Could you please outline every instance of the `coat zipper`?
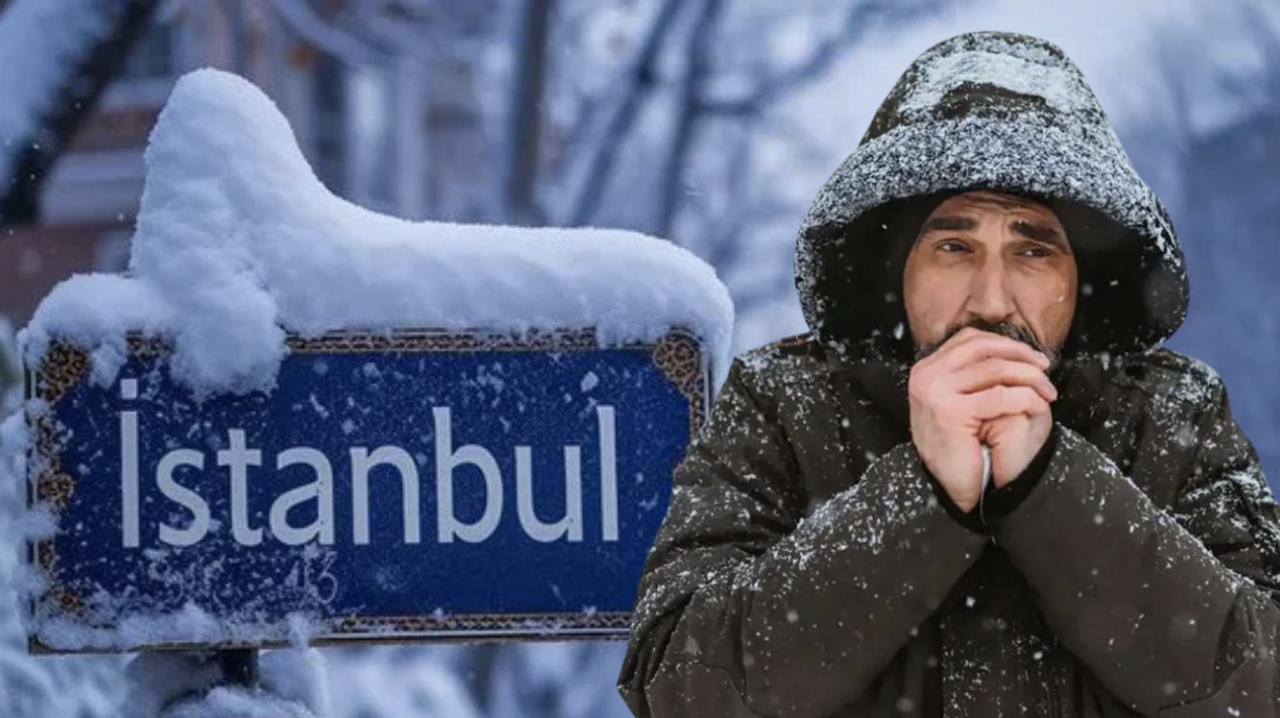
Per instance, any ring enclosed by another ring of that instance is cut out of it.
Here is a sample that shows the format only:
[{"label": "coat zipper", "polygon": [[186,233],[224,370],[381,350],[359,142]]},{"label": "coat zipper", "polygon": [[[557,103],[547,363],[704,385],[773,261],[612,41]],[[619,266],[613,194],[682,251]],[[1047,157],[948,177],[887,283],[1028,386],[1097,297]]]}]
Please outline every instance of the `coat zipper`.
[{"label": "coat zipper", "polygon": [[1062,669],[1061,653],[1055,650],[1050,655],[1054,657],[1050,666],[1048,685],[1048,715],[1052,718],[1062,718],[1062,709],[1059,691],[1061,686],[1061,681],[1066,678]]}]

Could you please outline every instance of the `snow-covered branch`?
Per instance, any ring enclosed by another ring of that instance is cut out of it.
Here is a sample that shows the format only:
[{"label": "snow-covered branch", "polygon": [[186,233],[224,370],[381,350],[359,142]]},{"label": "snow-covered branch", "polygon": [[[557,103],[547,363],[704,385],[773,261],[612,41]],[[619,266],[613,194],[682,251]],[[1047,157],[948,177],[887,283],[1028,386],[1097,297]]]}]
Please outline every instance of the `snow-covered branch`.
[{"label": "snow-covered branch", "polygon": [[0,15],[0,85],[6,96],[0,107],[0,225],[32,220],[37,214],[40,183],[102,92],[123,66],[133,45],[144,35],[157,5],[157,0],[128,0],[124,2],[102,2],[98,0],[66,0],[56,3],[45,0],[13,0]]}]

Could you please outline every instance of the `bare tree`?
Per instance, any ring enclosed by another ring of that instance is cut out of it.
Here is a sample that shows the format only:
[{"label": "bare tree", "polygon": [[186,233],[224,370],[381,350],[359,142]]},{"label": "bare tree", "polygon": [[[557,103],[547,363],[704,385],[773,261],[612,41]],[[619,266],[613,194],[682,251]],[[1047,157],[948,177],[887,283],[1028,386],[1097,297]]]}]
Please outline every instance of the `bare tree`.
[{"label": "bare tree", "polygon": [[555,0],[527,0],[519,16],[515,53],[517,69],[512,84],[511,105],[508,111],[504,169],[499,175],[503,189],[501,203],[508,222],[518,224],[542,224],[545,218],[535,199],[540,161],[540,150],[543,140],[543,114],[541,106],[545,91],[548,56],[548,41]]},{"label": "bare tree", "polygon": [[[0,159],[0,224],[27,222],[37,219],[39,191],[46,176],[105,88],[121,71],[132,49],[145,34],[157,7],[157,0],[126,0],[122,2],[78,2],[57,7],[60,12],[78,15],[60,20],[48,14],[50,6],[40,7],[42,0],[17,0],[6,5],[0,18],[0,33],[7,33],[12,42],[0,42],[0,83],[10,93],[13,86],[25,86],[24,106],[15,108],[15,117],[10,127],[0,127],[0,152],[8,155]],[[54,65],[30,77],[19,76],[33,61]],[[48,39],[48,46],[36,48],[50,56],[31,58],[32,41]],[[21,56],[5,57],[6,51]]]},{"label": "bare tree", "polygon": [[[580,225],[588,223],[596,212],[617,159],[619,150],[635,123],[644,102],[657,86],[657,66],[661,53],[678,17],[681,7],[687,5],[676,0],[664,0],[659,7],[634,57],[615,83],[621,89],[600,101],[611,106],[604,120],[594,127],[583,126],[576,134],[587,134],[586,140],[575,138],[575,144],[586,154],[576,191],[569,203],[563,224]],[[597,113],[588,111],[583,115],[588,118]]]},{"label": "bare tree", "polygon": [[[564,224],[584,224],[597,219],[612,184],[625,174],[662,188],[654,200],[645,230],[669,237],[684,203],[688,155],[697,145],[701,125],[712,119],[740,119],[767,114],[790,96],[826,75],[832,66],[868,36],[939,11],[943,0],[845,0],[792,3],[785,5],[726,4],[718,0],[698,0],[692,3],[662,2],[632,61],[611,83],[611,95],[586,102],[611,106],[606,120],[593,132],[585,121],[575,131],[574,147],[582,157],[569,160],[569,165],[578,165],[576,187],[562,214]],[[675,94],[664,136],[650,141],[665,146],[657,174],[619,172],[615,166],[645,110],[645,104],[665,92]],[[816,36],[801,58],[784,63],[761,51],[773,31],[790,19],[806,14],[817,19],[816,25],[827,30]],[[664,82],[658,67],[667,56],[675,56],[681,69],[673,82]],[[679,21],[681,10],[691,12],[685,28]],[[669,39],[683,34],[684,42],[672,48]],[[720,85],[733,86],[733,91],[715,90]],[[637,193],[623,189],[622,196],[635,197]]]}]

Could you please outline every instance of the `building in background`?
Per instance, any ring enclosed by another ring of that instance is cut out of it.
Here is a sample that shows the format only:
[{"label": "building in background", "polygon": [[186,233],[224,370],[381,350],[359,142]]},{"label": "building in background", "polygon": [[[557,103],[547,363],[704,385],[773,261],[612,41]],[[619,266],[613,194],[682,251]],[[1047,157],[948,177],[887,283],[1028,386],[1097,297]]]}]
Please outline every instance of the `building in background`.
[{"label": "building in background", "polygon": [[[135,46],[124,70],[105,91],[41,187],[39,221],[0,228],[0,314],[17,326],[23,326],[39,301],[59,281],[77,272],[123,271],[128,263],[129,243],[145,180],[144,154],[149,133],[178,76],[206,65],[232,71],[250,79],[272,97],[288,118],[303,151],[321,180],[334,192],[368,208],[408,218],[479,219],[493,192],[485,164],[474,159],[485,154],[484,124],[478,114],[474,55],[422,58],[378,35],[379,21],[397,26],[396,3],[286,0],[171,0],[162,3],[146,36]],[[432,156],[440,171],[426,171]]]}]

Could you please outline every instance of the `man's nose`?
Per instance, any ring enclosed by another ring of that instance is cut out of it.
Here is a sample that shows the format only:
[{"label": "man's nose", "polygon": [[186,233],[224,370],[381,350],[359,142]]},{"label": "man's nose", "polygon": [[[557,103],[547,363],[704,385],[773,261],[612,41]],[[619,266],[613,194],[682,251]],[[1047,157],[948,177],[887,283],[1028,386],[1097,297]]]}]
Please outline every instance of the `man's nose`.
[{"label": "man's nose", "polygon": [[968,309],[971,315],[980,317],[988,321],[997,323],[1009,320],[1015,312],[1013,297],[1009,290],[1005,268],[999,257],[993,256],[987,258],[980,269],[973,276]]}]

